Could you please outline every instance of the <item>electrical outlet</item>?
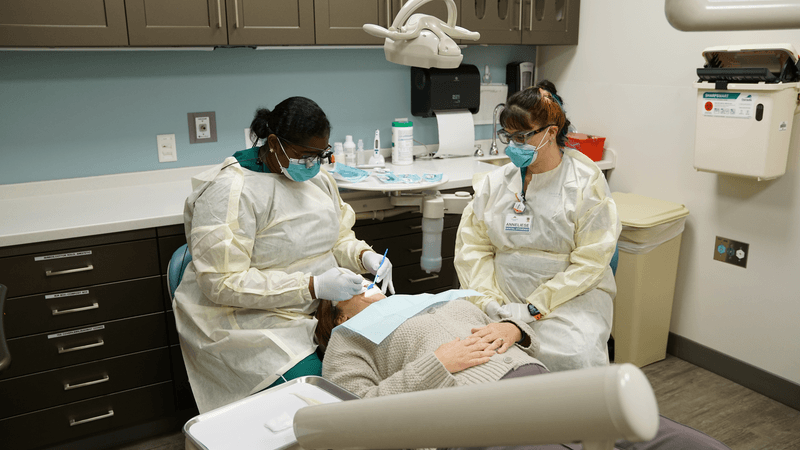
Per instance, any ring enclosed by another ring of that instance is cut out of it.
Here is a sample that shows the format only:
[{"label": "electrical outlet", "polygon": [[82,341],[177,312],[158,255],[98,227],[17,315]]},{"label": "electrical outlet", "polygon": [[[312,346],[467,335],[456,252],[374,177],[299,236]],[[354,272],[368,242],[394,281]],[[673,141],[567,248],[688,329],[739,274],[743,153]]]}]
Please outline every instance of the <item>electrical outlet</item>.
[{"label": "electrical outlet", "polygon": [[177,161],[176,141],[175,134],[164,134],[160,135],[157,135],[157,145],[159,162],[172,162]]},{"label": "electrical outlet", "polygon": [[736,265],[741,267],[746,268],[747,261],[749,254],[749,244],[717,236],[715,242],[714,259],[720,261]]},{"label": "electrical outlet", "polygon": [[197,113],[188,113],[189,133],[189,140],[190,144],[211,142],[217,142],[217,136],[215,116],[215,112],[201,112]]}]

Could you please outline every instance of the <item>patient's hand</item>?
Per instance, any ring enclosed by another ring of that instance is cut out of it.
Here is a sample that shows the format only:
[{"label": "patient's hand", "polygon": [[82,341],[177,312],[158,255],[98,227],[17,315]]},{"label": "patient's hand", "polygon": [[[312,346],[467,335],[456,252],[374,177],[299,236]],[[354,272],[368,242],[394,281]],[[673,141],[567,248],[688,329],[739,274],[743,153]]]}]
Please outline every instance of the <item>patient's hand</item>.
[{"label": "patient's hand", "polygon": [[495,354],[494,350],[489,348],[491,344],[483,341],[479,338],[471,336],[462,340],[456,339],[440,346],[434,353],[435,355],[450,373],[455,373],[477,365],[483,364],[489,361],[491,356]]},{"label": "patient's hand", "polygon": [[518,327],[513,323],[509,322],[501,322],[497,323],[491,323],[482,327],[472,329],[472,336],[480,339],[484,342],[491,344],[489,349],[498,351],[496,353],[503,353],[511,346],[522,339],[522,333]]}]

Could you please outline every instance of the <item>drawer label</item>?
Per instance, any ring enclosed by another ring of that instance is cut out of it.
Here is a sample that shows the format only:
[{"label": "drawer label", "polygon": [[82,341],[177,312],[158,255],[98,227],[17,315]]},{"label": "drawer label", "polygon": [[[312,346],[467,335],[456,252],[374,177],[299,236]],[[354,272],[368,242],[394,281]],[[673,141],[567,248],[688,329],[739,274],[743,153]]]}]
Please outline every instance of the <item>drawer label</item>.
[{"label": "drawer label", "polygon": [[97,326],[83,329],[69,331],[55,334],[48,335],[48,339],[58,338],[72,335],[90,332],[105,329],[104,325]]},{"label": "drawer label", "polygon": [[42,256],[33,258],[36,261],[43,261],[57,259],[73,257],[91,255],[93,251],[89,250],[85,251],[66,253],[53,255]]},{"label": "drawer label", "polygon": [[89,290],[83,290],[81,291],[76,291],[72,292],[62,293],[47,295],[46,294],[45,299],[51,299],[67,297],[83,295],[85,295],[89,294]]}]

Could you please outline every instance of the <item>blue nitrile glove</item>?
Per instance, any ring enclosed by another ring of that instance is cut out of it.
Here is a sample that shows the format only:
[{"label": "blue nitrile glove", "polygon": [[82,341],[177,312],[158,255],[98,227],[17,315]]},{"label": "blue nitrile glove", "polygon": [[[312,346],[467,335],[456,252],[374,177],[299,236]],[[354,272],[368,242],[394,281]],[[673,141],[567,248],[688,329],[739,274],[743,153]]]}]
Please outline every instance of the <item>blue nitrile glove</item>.
[{"label": "blue nitrile glove", "polygon": [[336,267],[328,270],[321,275],[313,277],[314,287],[315,293],[317,298],[330,300],[334,302],[348,300],[362,291],[362,285],[363,277],[343,268]]},{"label": "blue nitrile glove", "polygon": [[527,303],[510,303],[502,306],[503,311],[509,315],[509,317],[527,323],[531,323],[536,321],[535,317],[530,314]]},{"label": "blue nitrile glove", "polygon": [[510,313],[504,310],[497,301],[490,301],[485,307],[485,311],[486,315],[490,317],[493,321],[499,321],[503,319],[510,318]]},{"label": "blue nitrile glove", "polygon": [[389,290],[390,294],[394,294],[395,290],[392,281],[392,264],[390,260],[384,256],[373,251],[366,251],[362,256],[362,263],[367,270],[375,276],[376,283],[382,283],[381,289],[384,294]]}]

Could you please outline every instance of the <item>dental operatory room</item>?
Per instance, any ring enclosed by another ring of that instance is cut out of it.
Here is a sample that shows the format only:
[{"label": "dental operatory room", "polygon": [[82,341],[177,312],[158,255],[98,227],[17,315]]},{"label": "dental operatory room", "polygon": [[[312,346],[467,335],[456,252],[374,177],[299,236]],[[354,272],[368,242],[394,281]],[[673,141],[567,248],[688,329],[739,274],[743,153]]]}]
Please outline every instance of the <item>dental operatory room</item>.
[{"label": "dental operatory room", "polygon": [[796,256],[800,241],[800,0],[0,0],[0,448],[85,450],[370,449],[800,450],[800,299]]}]

